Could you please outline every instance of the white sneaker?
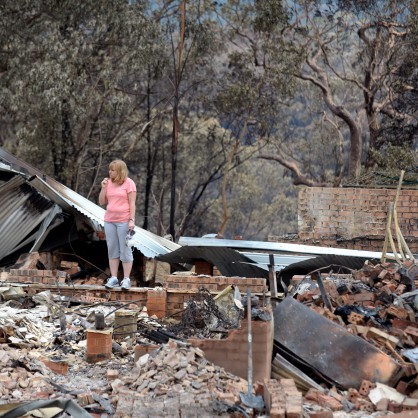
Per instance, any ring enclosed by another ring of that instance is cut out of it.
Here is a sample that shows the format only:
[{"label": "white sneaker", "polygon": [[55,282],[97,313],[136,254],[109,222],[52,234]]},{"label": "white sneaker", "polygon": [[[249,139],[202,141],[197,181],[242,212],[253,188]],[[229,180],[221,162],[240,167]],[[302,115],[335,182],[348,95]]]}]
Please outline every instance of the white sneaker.
[{"label": "white sneaker", "polygon": [[119,286],[119,282],[117,278],[118,277],[113,276],[111,277],[110,277],[105,285],[105,287],[110,289],[111,288],[117,287]]},{"label": "white sneaker", "polygon": [[121,283],[121,285],[122,289],[126,290],[130,289],[131,285],[131,283],[130,278],[124,277]]}]

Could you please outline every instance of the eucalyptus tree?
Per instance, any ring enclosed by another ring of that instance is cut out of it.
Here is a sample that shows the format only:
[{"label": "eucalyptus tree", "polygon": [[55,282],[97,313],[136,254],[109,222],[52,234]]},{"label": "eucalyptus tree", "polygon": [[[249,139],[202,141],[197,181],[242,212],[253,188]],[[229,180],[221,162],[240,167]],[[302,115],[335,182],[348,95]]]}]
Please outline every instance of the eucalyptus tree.
[{"label": "eucalyptus tree", "polygon": [[160,57],[162,43],[158,41],[158,28],[146,13],[145,2],[128,2],[124,0],[85,1],[5,0],[0,4],[0,34],[1,56],[0,92],[3,106],[2,113],[13,117],[13,134],[8,146],[15,154],[42,168],[46,172],[76,190],[92,184],[102,164],[107,165],[109,158],[121,157],[134,148],[144,132],[147,122],[138,110],[137,102],[141,97],[140,83],[137,77],[145,73],[147,68]]},{"label": "eucalyptus tree", "polygon": [[[248,152],[246,148],[239,149],[232,163],[229,160],[230,149],[235,145],[236,141],[235,137],[230,130],[220,126],[219,122],[206,107],[202,96],[209,94],[210,89],[208,82],[200,85],[199,91],[194,93],[188,100],[183,100],[179,116],[180,138],[177,159],[178,178],[176,184],[176,236],[186,233],[199,233],[205,230],[212,230],[215,226],[209,224],[213,218],[207,219],[208,209],[214,204],[218,204],[217,198],[222,187],[222,181],[226,170],[231,173],[235,168],[249,160],[254,151]],[[169,155],[171,147],[168,140],[162,145],[160,157],[157,162],[151,193],[150,205],[149,227],[163,234],[169,234],[169,223],[167,217],[171,201],[170,197],[161,192],[169,189],[171,179],[166,176],[168,162],[165,156]],[[152,126],[152,136],[154,141],[159,137],[170,138],[172,126],[168,113]],[[222,215],[216,222],[216,229],[221,224]],[[202,110],[198,110],[198,105],[202,105]]]},{"label": "eucalyptus tree", "polygon": [[[218,19],[219,30],[217,36],[222,39],[223,48],[213,61],[217,63],[216,74],[212,88],[211,94],[202,97],[202,103],[208,113],[218,120],[220,125],[228,132],[227,139],[224,143],[222,153],[224,161],[220,169],[219,196],[212,188],[214,203],[221,208],[211,208],[211,214],[216,213],[220,219],[210,228],[221,235],[231,230],[229,223],[232,219],[237,218],[236,210],[243,210],[231,204],[234,200],[233,192],[240,189],[238,183],[244,178],[236,175],[237,167],[242,166],[250,170],[251,160],[257,152],[257,148],[253,146],[260,134],[268,136],[272,132],[270,122],[286,92],[290,91],[291,85],[288,80],[284,80],[280,71],[264,72],[254,70],[256,62],[260,56],[258,51],[249,51],[245,42],[252,33],[252,28],[247,25],[245,21],[238,16],[241,11],[238,2],[212,2],[213,13]],[[257,22],[260,26],[270,24],[268,19],[272,19],[278,24],[283,17],[276,10],[274,17],[269,11]],[[246,198],[258,201],[258,197],[255,193]],[[256,46],[248,41],[251,46]],[[284,65],[289,65],[289,60]]]},{"label": "eucalyptus tree", "polygon": [[[231,174],[232,179],[227,183],[228,207],[228,221],[222,231],[224,237],[249,240],[257,240],[262,241],[271,239],[276,240],[284,235],[297,233],[297,189],[293,186],[291,177],[285,175],[285,169],[273,161],[269,161],[253,158],[234,168]],[[223,198],[219,189],[211,188],[209,192],[212,199],[206,201],[207,205],[202,205],[200,209],[202,214],[199,222],[195,222],[191,231],[194,235],[201,236],[208,233],[220,234],[217,228],[220,219],[224,219]],[[244,148],[248,150],[248,146]]]},{"label": "eucalyptus tree", "polygon": [[417,145],[418,147],[418,3],[415,3],[408,18],[409,30],[405,38],[405,41],[400,52],[404,58],[395,75],[393,86],[395,93],[393,96],[393,105],[403,117],[395,118],[390,114],[384,115],[378,140],[382,142],[378,152],[374,157],[380,166],[389,167],[406,170],[411,168],[416,169],[418,162]]},{"label": "eucalyptus tree", "polygon": [[[292,107],[277,109],[276,115],[266,120],[267,129],[258,133],[259,144],[270,144],[269,152],[261,151],[260,158],[276,161],[292,172],[295,184],[304,184],[309,186],[329,184],[337,185],[341,182],[342,174],[357,176],[362,166],[373,166],[375,152],[381,145],[378,138],[382,115],[389,115],[393,118],[402,119],[406,114],[395,107],[393,98],[400,93],[394,87],[395,76],[403,61],[402,48],[409,30],[408,19],[413,2],[409,0],[394,2],[388,0],[366,2],[314,0],[298,0],[294,1],[266,0],[262,2],[254,1],[226,1],[223,10],[230,40],[235,45],[241,57],[247,56],[246,65],[254,74],[265,77],[273,75],[294,86],[290,96]],[[307,169],[306,139],[320,138],[323,131],[301,133],[299,116],[301,104],[305,108],[305,112],[315,123],[308,126],[325,127],[327,136],[334,130],[332,142],[329,147],[319,149],[308,157],[317,168],[316,172]],[[294,126],[284,128],[277,121],[286,117]],[[323,168],[319,164],[320,154],[330,156]],[[271,86],[279,96],[285,91],[282,82],[280,86]],[[334,174],[332,178],[323,174],[323,170]]]},{"label": "eucalyptus tree", "polygon": [[[253,144],[255,132],[263,128],[265,122],[271,115],[270,109],[277,105],[277,98],[271,96],[269,86],[265,79],[249,73],[246,69],[240,56],[232,44],[225,42],[222,30],[225,26],[225,17],[213,2],[188,2],[186,9],[183,2],[166,2],[167,43],[172,49],[172,72],[169,78],[171,83],[173,116],[172,143],[170,225],[169,233],[175,237],[187,230],[199,230],[199,224],[203,227],[204,221],[195,213],[208,213],[200,211],[213,201],[217,201],[218,190],[220,191],[222,212],[219,220],[212,227],[222,234],[231,215],[228,209],[228,196],[234,176],[234,170],[253,156],[257,149],[244,148]],[[280,83],[280,72],[273,75],[269,74],[269,83]],[[181,158],[179,175],[176,179],[178,159]],[[233,75],[227,68],[236,70]]]},{"label": "eucalyptus tree", "polygon": [[212,10],[205,1],[189,2],[182,0],[155,1],[155,15],[159,22],[164,38],[164,42],[169,62],[164,75],[165,83],[161,84],[166,94],[166,98],[171,114],[171,156],[170,167],[171,171],[170,186],[170,206],[169,232],[175,240],[181,233],[184,215],[189,218],[194,205],[192,203],[187,215],[177,214],[176,210],[182,202],[178,202],[178,161],[179,149],[192,133],[191,123],[185,123],[188,118],[198,124],[200,119],[204,124],[207,116],[200,118],[198,113],[202,111],[200,99],[201,92],[211,83],[213,58],[220,44],[220,39],[214,36],[217,31],[216,23],[213,19]]}]

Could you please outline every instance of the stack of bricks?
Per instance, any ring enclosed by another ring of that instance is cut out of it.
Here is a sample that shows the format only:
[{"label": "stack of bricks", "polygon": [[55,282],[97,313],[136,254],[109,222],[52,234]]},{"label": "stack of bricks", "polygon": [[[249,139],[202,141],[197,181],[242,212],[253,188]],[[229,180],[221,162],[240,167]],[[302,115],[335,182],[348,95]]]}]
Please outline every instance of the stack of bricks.
[{"label": "stack of bricks", "polygon": [[167,315],[175,319],[181,319],[183,311],[184,310],[189,299],[193,297],[196,292],[190,293],[174,293],[167,290],[167,300],[166,311]]},{"label": "stack of bricks", "polygon": [[68,275],[71,275],[76,273],[80,271],[79,266],[77,262],[71,261],[66,261],[64,260],[60,262],[60,268],[64,270]]},{"label": "stack of bricks", "polygon": [[108,360],[112,357],[112,343],[113,329],[108,328],[104,330],[86,329],[87,336],[86,357],[87,362],[92,363]]},{"label": "stack of bricks", "polygon": [[50,285],[56,285],[58,281],[58,283],[65,283],[66,279],[66,273],[61,271],[44,270],[30,269],[10,269],[8,276],[8,281],[12,282],[25,283],[36,283]]},{"label": "stack of bricks", "polygon": [[248,287],[251,289],[251,293],[262,293],[267,291],[267,281],[263,278],[249,278],[235,277],[213,276],[202,275],[196,276],[191,275],[189,276],[182,276],[170,275],[166,277],[164,286],[168,289],[189,290],[195,290],[204,287],[210,291],[219,292],[231,285],[237,286],[243,293]]},{"label": "stack of bricks", "polygon": [[201,287],[208,289],[212,293],[216,293],[220,292],[231,285],[237,286],[243,294],[248,286],[252,293],[262,293],[267,291],[267,281],[263,278],[244,278],[234,277],[212,276],[198,275],[200,276],[182,276],[170,275],[166,278],[164,286],[167,292],[166,297],[167,304],[166,307],[166,315],[171,316],[176,319],[180,319],[183,311],[188,301],[198,292]]},{"label": "stack of bricks", "polygon": [[166,289],[157,288],[155,289],[149,289],[147,292],[147,300],[146,304],[148,315],[151,316],[155,315],[159,318],[164,318],[167,313],[167,298]]},{"label": "stack of bricks", "polygon": [[110,293],[108,289],[104,288],[94,292],[97,297],[103,297],[108,294],[110,301],[116,301],[127,302],[131,301],[134,302],[140,306],[145,306],[147,302],[148,289],[144,288],[136,288],[129,291],[113,290]]},{"label": "stack of bricks", "polygon": [[285,416],[291,418],[303,418],[303,400],[302,393],[297,390],[295,383],[293,379],[282,379],[278,380],[274,379],[266,379],[263,383],[263,393],[262,393],[266,406],[266,410],[270,418],[280,418]]}]

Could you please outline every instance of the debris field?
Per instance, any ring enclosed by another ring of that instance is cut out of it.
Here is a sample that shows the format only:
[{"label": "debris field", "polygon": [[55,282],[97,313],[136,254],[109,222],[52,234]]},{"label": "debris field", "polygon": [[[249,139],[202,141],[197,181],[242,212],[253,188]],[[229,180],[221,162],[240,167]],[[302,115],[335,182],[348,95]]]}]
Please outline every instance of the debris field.
[{"label": "debris field", "polygon": [[[62,270],[52,271],[54,282],[38,282],[39,272],[33,277],[25,267],[2,272],[0,292],[0,416],[52,416],[60,412],[65,416],[118,417],[316,417],[418,417],[418,291],[416,287],[418,267],[412,260],[401,264],[389,262],[380,264],[366,262],[362,269],[343,274],[325,269],[292,278],[287,291],[274,301],[266,291],[245,293],[246,281],[242,279],[243,286],[226,284],[216,291],[206,288],[209,278],[190,273],[177,281],[188,286],[173,288],[174,274],[161,289],[149,289],[151,295],[159,294],[159,315],[153,314],[155,300],[124,300],[116,290],[107,291],[109,298],[70,298],[65,290],[73,288],[79,296],[84,286],[70,282]],[[171,291],[177,297],[187,295],[173,312],[168,309]],[[97,285],[94,289],[86,288],[85,293],[96,294],[103,286]],[[14,277],[26,277],[25,281],[15,281]],[[249,311],[251,315],[250,328],[248,322]],[[255,405],[261,398],[262,406]],[[253,356],[251,365],[250,344]]]}]

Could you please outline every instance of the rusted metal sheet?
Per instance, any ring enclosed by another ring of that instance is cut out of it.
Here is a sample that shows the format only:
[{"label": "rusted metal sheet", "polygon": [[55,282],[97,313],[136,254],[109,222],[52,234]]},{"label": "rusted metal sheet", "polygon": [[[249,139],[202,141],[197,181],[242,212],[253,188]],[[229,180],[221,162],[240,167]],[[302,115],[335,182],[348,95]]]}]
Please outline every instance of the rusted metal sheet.
[{"label": "rusted metal sheet", "polygon": [[383,383],[391,386],[395,385],[403,373],[400,365],[392,358],[360,337],[350,334],[341,326],[331,321],[289,296],[276,306],[274,310],[274,340],[296,355],[324,375],[347,389],[352,388],[359,389],[363,380]]}]

